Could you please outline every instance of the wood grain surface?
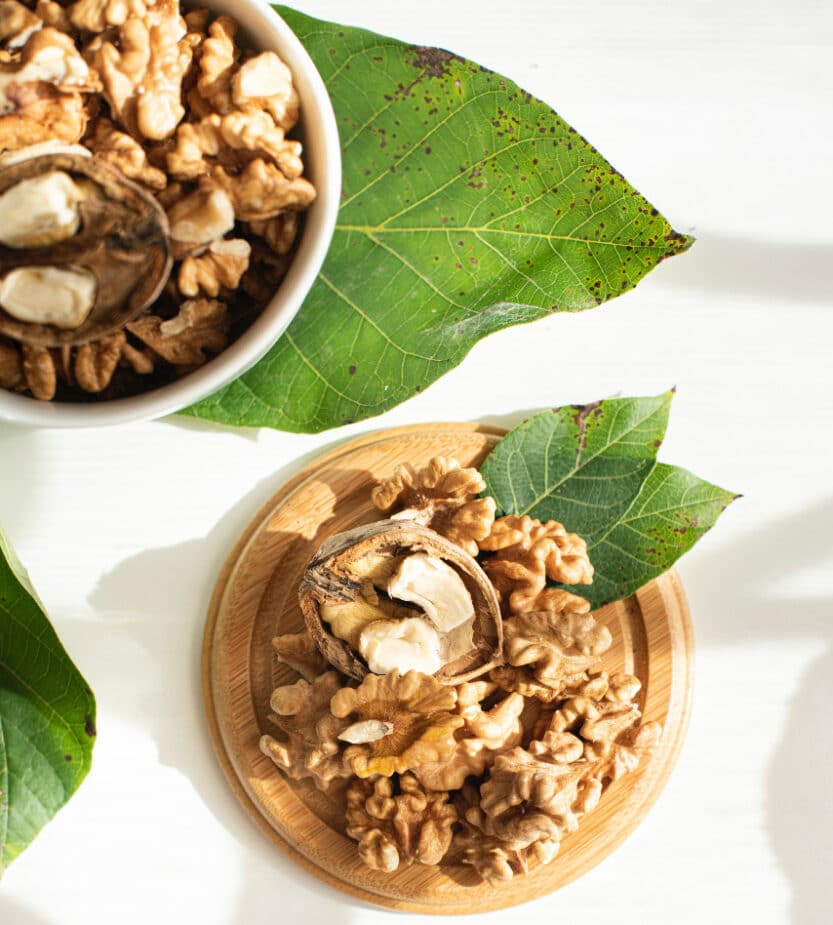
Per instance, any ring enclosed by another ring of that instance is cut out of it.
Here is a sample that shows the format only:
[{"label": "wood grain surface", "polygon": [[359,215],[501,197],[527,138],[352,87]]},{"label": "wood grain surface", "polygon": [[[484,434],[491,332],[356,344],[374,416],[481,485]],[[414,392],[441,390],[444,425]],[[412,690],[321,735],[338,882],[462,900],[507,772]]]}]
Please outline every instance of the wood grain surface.
[{"label": "wood grain surface", "polygon": [[366,436],[319,458],[288,482],[253,519],[230,555],[218,579],[208,613],[203,650],[203,686],[207,715],[217,755],[230,785],[248,814],[276,846],[327,884],[370,902],[405,911],[445,914],[483,912],[515,905],[550,893],[584,873],[611,853],[644,818],[669,776],[685,735],[691,699],[693,642],[685,595],[673,570],[625,600],[601,609],[596,615],[612,632],[614,644],[603,660],[606,670],[634,672],[643,682],[642,703],[645,720],[657,720],[665,727],[660,747],[648,763],[607,789],[598,808],[582,820],[580,829],[565,838],[555,862],[499,888],[482,883],[470,869],[456,865],[404,867],[390,875],[368,869],[359,860],[354,842],[345,836],[342,810],[307,782],[288,781],[258,749],[259,735],[271,731],[267,718],[271,689],[296,679],[296,674],[273,658],[270,641],[275,634],[296,631],[303,627],[296,592],[303,567],[328,535],[379,518],[369,498],[374,479],[388,475],[400,461],[422,466],[433,455],[455,456],[463,465],[479,465],[503,433],[498,429],[466,424],[438,424],[400,428]]}]

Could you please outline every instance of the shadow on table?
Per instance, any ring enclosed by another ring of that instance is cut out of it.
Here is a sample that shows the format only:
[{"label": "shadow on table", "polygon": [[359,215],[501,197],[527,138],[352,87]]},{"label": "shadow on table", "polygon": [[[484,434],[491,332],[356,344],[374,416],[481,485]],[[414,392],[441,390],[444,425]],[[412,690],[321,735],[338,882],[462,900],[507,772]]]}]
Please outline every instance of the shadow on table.
[{"label": "shadow on table", "polygon": [[0,896],[0,921],[7,925],[59,925],[59,918],[49,919],[44,918],[30,909],[20,905],[15,901]]},{"label": "shadow on table", "polygon": [[705,293],[726,293],[765,300],[833,304],[833,283],[829,270],[833,257],[833,246],[818,244],[797,244],[756,240],[745,237],[717,235],[704,231],[684,260],[669,261],[657,277],[656,284],[676,288],[684,287]]},{"label": "shadow on table", "polygon": [[[773,522],[767,530],[757,530],[710,555],[700,556],[686,570],[687,578],[696,589],[700,605],[695,617],[698,643],[739,646],[748,640],[801,638],[833,640],[833,600],[783,597],[772,592],[775,583],[800,582],[801,571],[833,559],[833,496],[807,510]],[[767,798],[766,819],[771,848],[790,883],[792,892],[791,925],[815,925],[830,920],[829,904],[833,866],[833,802],[829,777],[833,759],[833,644],[807,669],[789,706],[782,735],[769,764],[766,777]],[[767,710],[767,678],[757,678],[761,691],[760,710]],[[773,675],[780,667],[773,662]]]},{"label": "shadow on table", "polygon": [[[204,622],[216,577],[241,532],[276,490],[312,459],[327,451],[325,447],[293,462],[257,484],[204,538],[150,550],[124,560],[102,577],[88,600],[100,613],[113,615],[110,632],[125,634],[153,656],[164,684],[137,705],[135,696],[121,708],[139,717],[157,743],[160,762],[185,774],[207,808],[244,849],[239,900],[229,924],[270,925],[279,920],[348,922],[350,901],[330,889],[276,851],[251,822],[227,785],[212,748],[202,701],[200,660]],[[116,620],[115,615],[124,611],[125,600],[140,618]],[[175,716],[170,709],[170,703],[180,706]]]},{"label": "shadow on table", "polygon": [[[168,687],[143,706],[162,761],[185,774],[219,822],[245,848],[239,904],[234,919],[254,925],[300,914],[309,922],[312,907],[324,919],[348,920],[357,903],[327,888],[272,849],[237,804],[212,753],[201,701],[200,656],[203,622],[216,575],[240,533],[275,490],[310,459],[327,451],[326,446],[263,480],[218,523],[208,537],[132,556],[103,576],[89,600],[98,611],[118,613],[127,598],[143,617],[113,627],[135,640],[156,659]],[[779,597],[774,586],[833,556],[833,496],[806,510],[697,557],[686,569],[687,578],[697,590],[698,606],[696,617],[698,643],[717,646],[741,646],[749,639],[833,638],[833,602],[826,599],[792,601]],[[829,720],[829,705],[833,700],[833,647],[818,659],[804,676],[788,712],[788,720],[767,772],[767,827],[773,851],[792,885],[792,925],[815,925],[826,918],[832,857],[833,808],[824,774],[833,753],[833,727]],[[168,702],[182,703],[186,715],[170,716]],[[758,679],[764,692],[760,709],[766,709],[766,679]],[[172,698],[170,688],[180,686]]]}]

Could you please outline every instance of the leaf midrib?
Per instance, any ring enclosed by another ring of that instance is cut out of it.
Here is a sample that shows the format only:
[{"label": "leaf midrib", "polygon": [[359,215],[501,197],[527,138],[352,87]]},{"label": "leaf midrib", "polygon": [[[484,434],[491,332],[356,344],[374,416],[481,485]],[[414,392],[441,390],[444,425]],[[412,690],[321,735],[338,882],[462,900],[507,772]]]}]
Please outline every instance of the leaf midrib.
[{"label": "leaf midrib", "polygon": [[[336,223],[336,231],[360,233],[369,236],[377,236],[381,234],[396,234],[448,232],[460,233],[505,235],[536,239],[569,241],[581,244],[608,246],[621,248],[636,247],[632,242],[622,242],[565,235],[559,235],[542,232],[520,231],[512,229],[498,229],[488,226],[421,226],[393,228],[382,225],[357,225]],[[639,244],[639,249],[666,251],[667,246],[659,244],[651,245]]]}]

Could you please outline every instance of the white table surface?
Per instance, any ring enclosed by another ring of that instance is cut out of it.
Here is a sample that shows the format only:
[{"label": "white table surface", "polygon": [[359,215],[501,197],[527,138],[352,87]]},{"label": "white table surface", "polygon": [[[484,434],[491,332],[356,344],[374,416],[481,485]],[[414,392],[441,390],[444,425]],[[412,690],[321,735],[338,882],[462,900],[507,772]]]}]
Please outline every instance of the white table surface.
[{"label": "white table surface", "polygon": [[663,458],[746,495],[681,564],[697,635],[697,682],[690,734],[669,785],[643,825],[615,854],[578,882],[525,908],[477,918],[509,924],[545,916],[551,921],[701,924],[705,921],[819,925],[833,921],[833,606],[833,435],[831,190],[833,91],[830,62],[833,6],[813,0],[561,3],[557,0],[373,2],[318,0],[301,5],[313,15],[348,20],[424,44],[442,44],[498,70],[553,104],[681,229],[699,237],[691,252],[664,264],[633,292],[597,310],[503,332],[477,347],[458,370],[385,417],[319,436],[224,430],[177,419],[97,432],[50,432],[0,427],[0,515],[66,644],[98,695],[99,735],[92,772],[76,796],[9,870],[0,888],[1,925],[144,925],[148,922],[259,925],[269,923],[377,923],[388,915],[323,887],[271,847],[236,804],[212,754],[199,698],[199,649],[205,611],[216,573],[241,529],[284,480],[321,450],[375,428],[440,419],[513,424],[529,409],[614,395],[655,393],[676,382],[678,391]]}]

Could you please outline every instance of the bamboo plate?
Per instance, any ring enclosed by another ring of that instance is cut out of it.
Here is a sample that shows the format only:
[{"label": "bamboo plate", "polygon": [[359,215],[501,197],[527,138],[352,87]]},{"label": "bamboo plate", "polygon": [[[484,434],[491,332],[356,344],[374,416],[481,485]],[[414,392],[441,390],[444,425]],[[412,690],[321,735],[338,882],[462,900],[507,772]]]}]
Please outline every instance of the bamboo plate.
[{"label": "bamboo plate", "polygon": [[480,882],[471,869],[450,865],[438,868],[415,865],[387,874],[370,870],[359,861],[355,843],[343,834],[343,816],[311,784],[287,780],[257,748],[261,731],[268,731],[269,696],[274,686],[295,680],[296,674],[273,658],[270,641],[276,633],[299,631],[303,626],[296,589],[304,566],[324,539],[335,532],[379,518],[369,499],[374,478],[387,476],[402,460],[423,466],[433,455],[455,456],[463,465],[479,465],[505,431],[471,424],[439,424],[395,429],[359,439],[315,461],[286,484],[255,517],[234,548],[219,577],[209,609],[204,640],[202,664],[204,698],[215,749],[229,783],[248,814],[275,845],[326,883],[361,899],[390,908],[421,913],[474,913],[504,908],[546,895],[583,874],[612,852],[644,818],[668,779],[685,735],[691,700],[693,640],[686,600],[676,572],[668,573],[625,600],[601,609],[596,616],[611,629],[615,644],[603,658],[606,670],[634,672],[643,682],[642,702],[645,719],[659,721],[665,728],[659,749],[646,765],[609,787],[598,808],[582,820],[580,830],[567,836],[555,861],[498,889]]}]

